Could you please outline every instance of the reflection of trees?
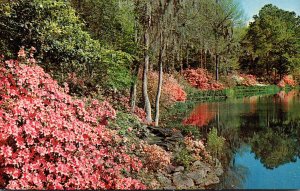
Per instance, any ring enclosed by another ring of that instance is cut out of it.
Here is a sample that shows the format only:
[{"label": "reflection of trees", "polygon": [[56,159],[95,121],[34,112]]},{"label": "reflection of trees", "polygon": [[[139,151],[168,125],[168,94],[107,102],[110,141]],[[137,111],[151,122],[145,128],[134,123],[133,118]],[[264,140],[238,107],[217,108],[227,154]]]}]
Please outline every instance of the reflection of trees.
[{"label": "reflection of trees", "polygon": [[209,132],[212,127],[217,127],[218,133],[226,139],[226,148],[224,151],[226,157],[221,159],[224,165],[229,165],[231,159],[236,151],[240,148],[241,144],[251,144],[252,150],[264,165],[266,168],[275,168],[282,164],[294,161],[299,154],[299,150],[297,145],[300,145],[300,110],[299,95],[297,91],[291,91],[289,92],[282,92],[276,95],[266,96],[260,96],[217,103],[203,103],[199,104],[185,121],[185,123],[199,126],[203,126],[200,130],[204,135]]},{"label": "reflection of trees", "polygon": [[255,154],[257,156],[255,157],[260,159],[260,160],[266,168],[272,169],[277,167],[283,164],[291,162],[295,162],[298,154],[298,145],[296,141],[288,135],[281,133],[275,131],[268,127],[265,131],[261,131],[254,135],[251,141],[252,150]]},{"label": "reflection of trees", "polygon": [[250,144],[252,151],[265,167],[270,169],[275,168],[283,164],[296,161],[297,157],[300,156],[300,111],[299,94],[296,94],[294,91],[289,93],[282,93],[281,98],[279,95],[260,97],[255,99],[255,101],[249,100],[244,101],[244,106],[239,102],[231,104],[229,111],[220,111],[222,127],[219,130],[220,135],[226,138],[227,145],[226,150],[228,159],[226,160],[222,159],[227,170],[224,177],[225,177],[220,188],[242,188],[242,181],[237,181],[243,177],[245,177],[245,173],[238,175],[241,171],[241,167],[232,165],[228,161],[234,157],[234,153],[240,148],[242,144]]},{"label": "reflection of trees", "polygon": [[223,189],[239,189],[243,188],[243,185],[249,173],[249,169],[247,167],[240,165],[231,164],[228,168],[225,176],[221,178],[221,184],[218,185],[218,188]]}]

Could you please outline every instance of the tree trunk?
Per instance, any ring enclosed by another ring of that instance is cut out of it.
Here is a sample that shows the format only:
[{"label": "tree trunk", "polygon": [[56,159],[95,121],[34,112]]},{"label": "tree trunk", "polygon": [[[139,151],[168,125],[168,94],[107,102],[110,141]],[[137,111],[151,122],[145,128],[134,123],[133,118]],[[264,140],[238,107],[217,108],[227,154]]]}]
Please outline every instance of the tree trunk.
[{"label": "tree trunk", "polygon": [[216,54],[215,59],[215,80],[218,81],[219,79],[219,56],[220,55]]},{"label": "tree trunk", "polygon": [[[134,113],[136,104],[137,87],[137,81],[140,64],[139,66],[139,63],[135,60],[134,59],[133,68],[134,66],[133,70],[132,75],[133,73],[133,78],[134,78],[131,84],[130,93],[130,102],[131,112]],[[137,23],[135,20],[134,30],[135,28],[135,33],[134,40],[135,38],[135,43],[138,44],[138,36]]]},{"label": "tree trunk", "polygon": [[203,49],[200,49],[199,52],[199,56],[200,68],[203,68]]},{"label": "tree trunk", "polygon": [[136,62],[135,64],[134,62],[133,78],[134,78],[131,84],[130,93],[130,102],[131,112],[134,113],[136,104],[137,87],[137,79],[139,68],[139,64]]},{"label": "tree trunk", "polygon": [[163,80],[163,55],[165,50],[165,46],[162,39],[163,37],[161,32],[160,37],[161,45],[159,55],[159,62],[158,60],[159,68],[159,79],[157,89],[156,101],[155,106],[155,126],[158,126],[159,120],[159,114],[160,100],[161,92]]},{"label": "tree trunk", "polygon": [[204,50],[204,69],[207,69],[207,50]]},{"label": "tree trunk", "polygon": [[144,55],[144,61],[143,80],[143,86],[142,84],[144,103],[146,115],[146,122],[151,123],[152,123],[151,105],[150,102],[148,94],[148,86],[147,88],[148,83],[148,79],[147,79],[149,67],[149,50],[150,42],[149,31],[151,24],[151,12],[152,11],[148,11],[149,8],[151,10],[151,6],[149,1],[147,4],[147,6],[148,21],[144,35],[145,50]]},{"label": "tree trunk", "polygon": [[186,58],[186,65],[189,70],[189,53],[188,46],[185,48],[187,48],[186,51],[187,56],[186,54],[187,57]]},{"label": "tree trunk", "polygon": [[180,74],[183,74],[183,59],[181,45],[180,47],[179,52],[179,56],[180,70]]}]

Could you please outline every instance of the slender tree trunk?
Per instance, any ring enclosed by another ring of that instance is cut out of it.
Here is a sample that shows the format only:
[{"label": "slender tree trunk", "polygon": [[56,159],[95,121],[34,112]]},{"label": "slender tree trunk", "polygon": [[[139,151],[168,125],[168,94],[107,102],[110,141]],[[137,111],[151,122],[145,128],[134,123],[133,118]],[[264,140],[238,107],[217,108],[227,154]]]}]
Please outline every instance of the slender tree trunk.
[{"label": "slender tree trunk", "polygon": [[215,59],[215,80],[218,81],[219,79],[219,56],[220,55],[216,54]]},{"label": "slender tree trunk", "polygon": [[207,69],[207,50],[204,50],[204,68]]},{"label": "slender tree trunk", "polygon": [[186,65],[188,69],[189,67],[189,54],[188,45],[186,48],[186,55],[187,53],[186,58]]},{"label": "slender tree trunk", "polygon": [[[133,78],[134,78],[131,84],[130,93],[130,102],[131,112],[134,113],[136,104],[137,87],[137,80],[140,64],[135,60],[133,64],[133,70],[132,75],[133,73]],[[137,22],[135,21],[135,38],[135,42],[137,45],[138,41],[138,37]]]},{"label": "slender tree trunk", "polygon": [[155,126],[158,126],[159,121],[160,109],[159,111],[160,105],[160,100],[161,92],[163,81],[163,57],[165,49],[165,44],[164,46],[162,33],[161,31],[160,37],[161,45],[159,55],[159,62],[158,60],[159,68],[159,79],[157,89],[156,101],[155,106]]},{"label": "slender tree trunk", "polygon": [[179,53],[179,57],[180,67],[180,73],[183,74],[183,60],[184,62],[183,58],[182,53],[183,55],[182,50],[180,45]]},{"label": "slender tree trunk", "polygon": [[203,52],[201,48],[199,51],[199,60],[200,68],[203,68]]},{"label": "slender tree trunk", "polygon": [[148,86],[148,80],[147,75],[148,77],[149,63],[149,52],[150,40],[149,31],[151,24],[151,5],[149,1],[147,4],[147,7],[148,21],[144,35],[145,50],[144,55],[144,61],[143,80],[143,86],[142,84],[144,102],[146,115],[146,122],[151,123],[152,123],[151,105],[150,102],[148,94],[148,89],[147,84]]},{"label": "slender tree trunk", "polygon": [[136,61],[133,72],[133,78],[134,78],[131,84],[130,93],[130,102],[131,112],[133,113],[135,110],[136,103],[137,87],[137,78],[139,69],[139,65]]}]

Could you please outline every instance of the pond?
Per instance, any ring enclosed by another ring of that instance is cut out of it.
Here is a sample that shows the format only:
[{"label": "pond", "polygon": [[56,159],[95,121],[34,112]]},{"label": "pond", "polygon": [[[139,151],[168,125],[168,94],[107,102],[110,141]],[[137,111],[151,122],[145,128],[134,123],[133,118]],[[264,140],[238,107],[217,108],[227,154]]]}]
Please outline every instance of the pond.
[{"label": "pond", "polygon": [[224,165],[225,171],[220,184],[214,188],[229,189],[233,188],[244,189],[300,189],[300,111],[300,93],[296,89],[289,92],[282,91],[274,95],[248,97],[241,99],[233,99],[222,102],[204,103],[197,105],[189,116],[184,119],[183,123],[198,126],[203,134],[207,134],[212,127],[217,128],[219,135],[223,136],[226,140],[226,144],[223,155],[220,159]]}]

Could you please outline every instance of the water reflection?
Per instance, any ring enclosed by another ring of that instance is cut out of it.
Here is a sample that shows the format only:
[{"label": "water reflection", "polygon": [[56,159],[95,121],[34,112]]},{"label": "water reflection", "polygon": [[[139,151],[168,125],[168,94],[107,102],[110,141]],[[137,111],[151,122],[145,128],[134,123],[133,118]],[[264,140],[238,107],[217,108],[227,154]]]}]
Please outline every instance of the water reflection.
[{"label": "water reflection", "polygon": [[[282,91],[275,95],[267,96],[257,96],[243,99],[229,100],[225,102],[211,103],[207,103],[198,105],[191,115],[184,120],[185,124],[195,125],[199,126],[203,134],[207,133],[213,127],[217,127],[219,132],[227,140],[227,146],[223,156],[222,160],[227,168],[227,171],[222,182],[219,186],[221,188],[252,188],[258,181],[249,182],[252,176],[248,174],[250,170],[252,173],[270,174],[276,173],[276,169],[279,169],[286,164],[293,165],[298,164],[297,160],[300,152],[299,148],[300,142],[300,99],[298,91],[294,90],[289,92]],[[274,177],[280,176],[288,182],[284,184],[287,188],[299,186],[292,181],[297,181],[300,177],[300,167],[294,174],[298,179],[286,179],[288,171],[282,174],[273,174]],[[248,148],[248,153],[243,161],[251,161],[260,164],[261,168],[254,168],[250,162],[239,164],[233,162],[238,158],[242,158],[238,154],[243,147]],[[275,188],[267,180],[260,184],[263,188]],[[258,172],[252,172],[256,169]],[[249,157],[254,158],[250,160]]]},{"label": "water reflection", "polygon": [[211,104],[213,104],[214,103],[207,104],[209,103],[203,103],[199,105],[192,111],[192,112],[189,116],[189,117],[183,120],[183,124],[186,125],[194,125],[200,127],[201,127],[208,124],[215,116],[216,112],[210,109]]}]

